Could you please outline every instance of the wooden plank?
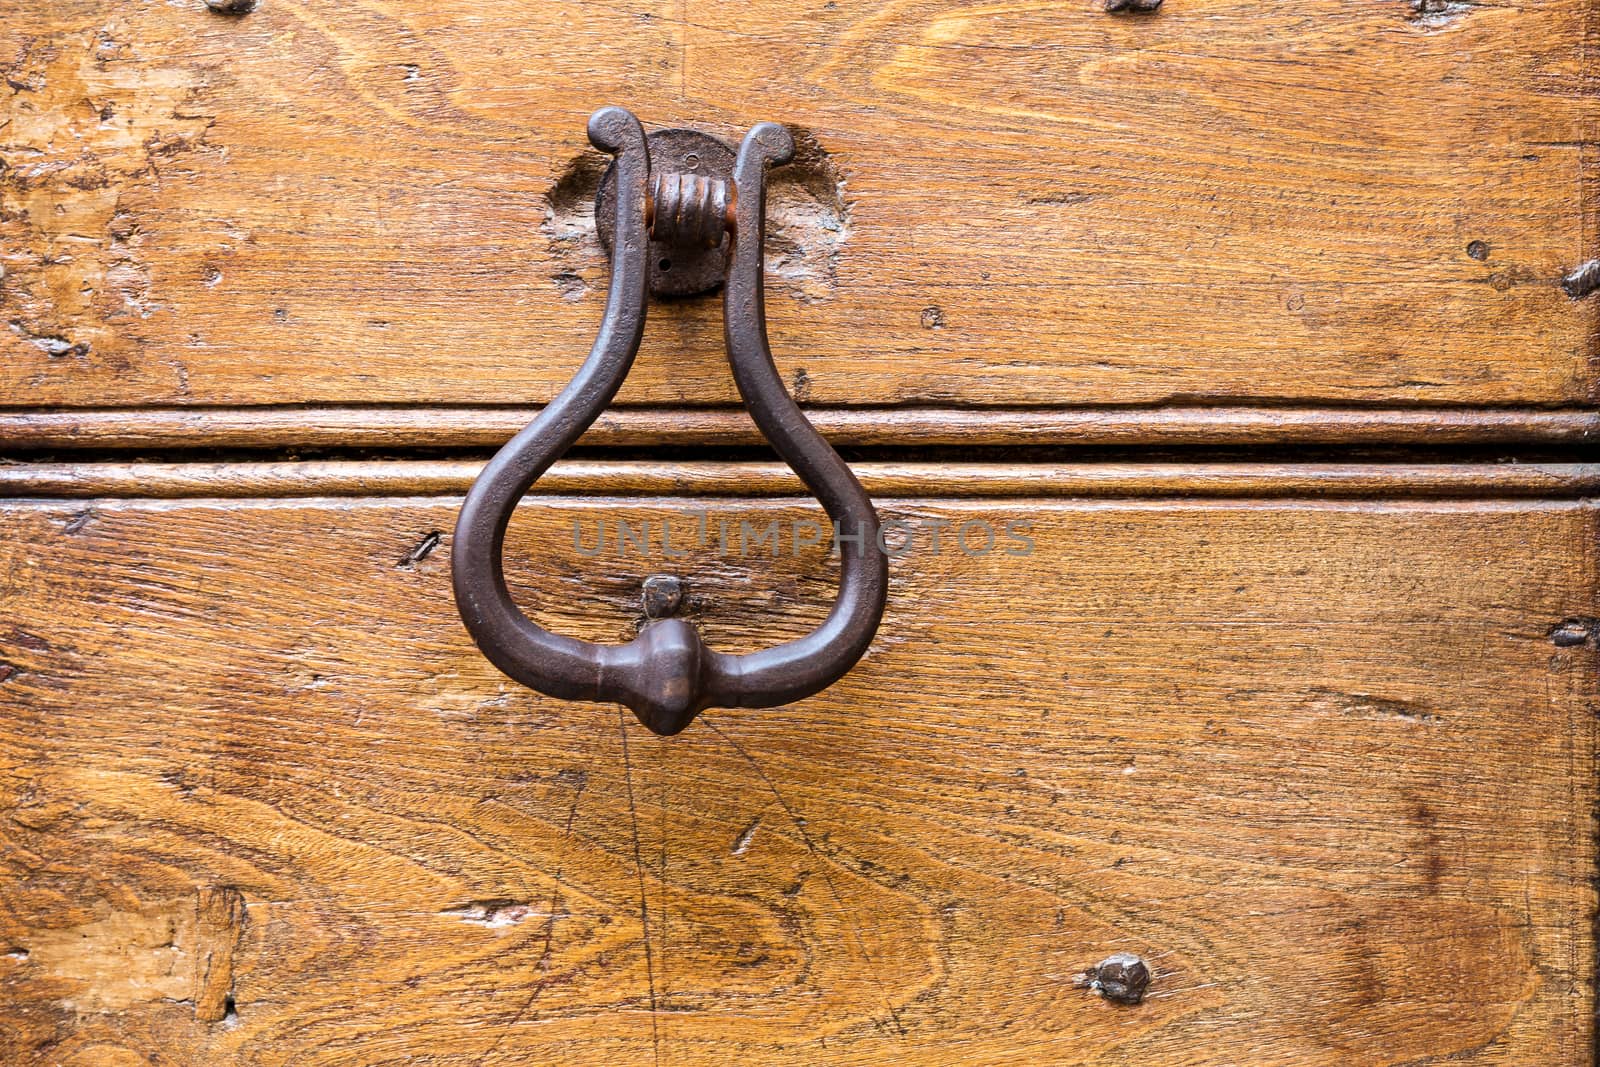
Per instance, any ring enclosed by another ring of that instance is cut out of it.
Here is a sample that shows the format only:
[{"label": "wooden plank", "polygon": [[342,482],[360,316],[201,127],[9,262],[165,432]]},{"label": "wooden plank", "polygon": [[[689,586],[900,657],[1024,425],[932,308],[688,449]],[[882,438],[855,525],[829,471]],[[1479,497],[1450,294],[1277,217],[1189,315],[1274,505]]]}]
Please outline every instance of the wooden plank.
[{"label": "wooden plank", "polygon": [[[1133,407],[1076,409],[810,408],[806,416],[835,446],[1168,446],[1245,447],[1264,444],[1347,445],[1416,447],[1486,444],[1569,446],[1600,440],[1600,412],[1595,409],[1374,409]],[[422,447],[499,447],[538,415],[540,408],[508,407],[176,408],[0,411],[0,450],[230,449],[321,448],[328,449],[402,449]],[[584,447],[643,447],[661,445],[759,446],[765,442],[744,410],[615,408],[607,411],[581,439]]]},{"label": "wooden plank", "polygon": [[[1422,503],[903,501],[892,514],[921,522],[1030,523],[1031,555],[914,550],[895,560],[889,614],[867,659],[830,692],[780,712],[713,711],[677,739],[657,740],[610,708],[548,701],[505,681],[471,648],[447,592],[448,542],[417,550],[454,518],[451,500],[210,501],[11,502],[0,509],[0,865],[0,1059],[17,1064],[327,1065],[407,1062],[672,1064],[1580,1063],[1592,1055],[1595,885],[1596,509],[1588,502]],[[611,641],[632,632],[639,582],[661,559],[579,557],[572,523],[667,521],[694,503],[548,499],[515,520],[508,571],[536,618],[567,633]],[[738,650],[799,633],[826,612],[834,568],[815,551],[745,559],[688,546],[694,613],[715,647]],[[1156,978],[1137,1007],[1097,1000],[1072,977],[1117,950],[1148,958]],[[813,512],[782,501],[706,500],[718,518],[792,522]],[[224,1019],[205,1022],[221,981],[195,977],[235,937]]]},{"label": "wooden plank", "polygon": [[[1600,495],[1600,465],[1576,463],[1437,464],[1267,463],[1016,463],[853,463],[852,469],[869,493],[879,497],[1234,498],[1238,497],[1356,499],[1379,497],[1406,499],[1493,498],[1573,499]],[[481,460],[449,461],[343,461],[188,463],[0,463],[0,496],[69,499],[140,497],[166,499],[392,495],[463,496],[484,468]],[[782,463],[573,460],[559,462],[538,481],[534,495],[789,497],[809,495],[798,477]]]},{"label": "wooden plank", "polygon": [[[630,0],[487,8],[467,0],[372,0],[331,14],[301,0],[266,0],[244,17],[213,16],[196,3],[20,0],[0,15],[8,96],[0,117],[0,249],[8,329],[0,332],[0,389],[10,405],[92,406],[542,402],[571,375],[594,336],[607,277],[587,206],[597,161],[583,150],[583,119],[598,103],[626,101],[653,126],[699,125],[730,136],[764,118],[793,124],[806,150],[776,191],[769,317],[782,368],[803,398],[822,404],[1029,405],[1270,401],[1315,404],[1575,405],[1592,400],[1599,300],[1560,285],[1596,253],[1594,176],[1596,7],[1588,0],[1515,0],[1420,11],[1410,2],[1185,0],[1143,19],[1108,15],[1089,2]],[[627,404],[731,403],[715,301],[656,305]]]}]

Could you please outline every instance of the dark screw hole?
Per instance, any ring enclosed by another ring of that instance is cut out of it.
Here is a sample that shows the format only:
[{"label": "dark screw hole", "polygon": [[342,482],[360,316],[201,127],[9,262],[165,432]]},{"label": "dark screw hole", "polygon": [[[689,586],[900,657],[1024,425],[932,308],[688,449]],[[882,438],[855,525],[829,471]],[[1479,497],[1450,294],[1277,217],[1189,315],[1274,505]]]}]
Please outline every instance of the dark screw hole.
[{"label": "dark screw hole", "polygon": [[687,169],[693,170],[698,167],[699,159],[698,155],[694,153],[689,153],[684,158],[684,162]]},{"label": "dark screw hole", "polygon": [[663,273],[669,272],[672,267],[672,260],[664,258],[658,262],[658,269]]}]

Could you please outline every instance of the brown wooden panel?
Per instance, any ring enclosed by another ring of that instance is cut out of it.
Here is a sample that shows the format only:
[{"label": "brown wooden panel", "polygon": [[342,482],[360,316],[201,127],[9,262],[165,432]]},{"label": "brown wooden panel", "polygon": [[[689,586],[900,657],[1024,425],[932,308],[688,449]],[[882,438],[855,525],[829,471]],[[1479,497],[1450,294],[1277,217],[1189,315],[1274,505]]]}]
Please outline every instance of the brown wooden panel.
[{"label": "brown wooden panel", "polygon": [[[1177,446],[1331,445],[1444,446],[1466,444],[1572,445],[1600,440],[1600,409],[1345,409],[1176,406],[1084,409],[810,408],[806,417],[836,446],[1004,446],[1008,445]],[[276,407],[0,410],[0,448],[21,450],[200,449],[499,447],[539,414],[539,407]],[[759,446],[766,443],[744,409],[611,409],[605,412],[581,439],[585,447],[645,447],[661,445]]]},{"label": "brown wooden panel", "polygon": [[[503,680],[474,651],[454,614],[446,579],[452,499],[14,502],[0,510],[0,1060],[22,1064],[776,1063],[1347,1064],[1588,1062],[1594,1002],[1596,510],[1589,503],[945,500],[895,503],[900,519],[1031,523],[1031,555],[914,550],[897,560],[883,632],[861,666],[830,692],[782,712],[717,712],[665,742],[606,708],[550,702]],[[572,633],[611,639],[631,632],[638,581],[660,558],[579,559],[570,523],[678,516],[695,501],[573,499],[530,504],[513,527],[512,578],[540,620]],[[815,553],[725,560],[680,541],[707,637],[725,649],[796,633],[826,610],[833,570]],[[1073,986],[1073,976],[1118,949],[1147,956],[1158,975],[1144,1004],[1117,1007]],[[706,501],[730,520],[810,516],[790,500]]]},{"label": "brown wooden panel", "polygon": [[[864,487],[875,497],[1203,498],[1438,499],[1574,499],[1600,495],[1600,465],[1577,463],[1426,464],[1300,463],[1049,463],[1019,464],[866,462],[851,465]],[[484,467],[478,460],[436,461],[337,461],[226,463],[0,463],[0,497],[85,499],[126,496],[172,499],[207,498],[465,494]],[[786,497],[805,492],[797,475],[783,463],[606,461],[558,461],[535,485],[536,495],[619,496]]]},{"label": "brown wooden panel", "polygon": [[[602,102],[630,103],[652,125],[696,124],[731,134],[762,118],[794,124],[807,152],[776,198],[771,320],[782,364],[803,397],[822,403],[1049,404],[1258,399],[1337,403],[1576,404],[1591,398],[1597,300],[1569,295],[1558,282],[1596,254],[1592,188],[1594,5],[1588,0],[1453,4],[1173,0],[1151,17],[1109,16],[1088,0],[1004,4],[895,0],[632,0],[490,7],[461,0],[324,5],[268,0],[244,17],[210,15],[199,1],[21,0],[0,15],[6,93],[0,120],[0,258],[7,330],[0,332],[0,385],[9,403],[76,405],[543,401],[570,375],[592,338],[607,280],[585,201],[594,159],[580,156],[584,116]],[[658,305],[628,402],[659,405],[730,402],[714,302]]]}]

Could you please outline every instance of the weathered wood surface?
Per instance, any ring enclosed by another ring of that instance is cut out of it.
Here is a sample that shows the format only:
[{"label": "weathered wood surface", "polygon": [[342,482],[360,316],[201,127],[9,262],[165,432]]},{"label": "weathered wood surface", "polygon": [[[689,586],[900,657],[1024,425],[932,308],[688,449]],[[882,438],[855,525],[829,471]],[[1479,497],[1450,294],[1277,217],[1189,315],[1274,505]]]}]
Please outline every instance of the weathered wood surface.
[{"label": "weathered wood surface", "polygon": [[[677,739],[659,741],[609,708],[548,701],[505,681],[474,651],[453,612],[446,568],[455,500],[11,502],[0,517],[0,1062],[25,1065],[727,1064],[1570,1064],[1589,1061],[1594,998],[1596,510],[1587,502],[933,501],[894,504],[896,518],[1031,522],[1032,555],[913,551],[897,560],[883,632],[863,663],[830,692],[783,712],[713,712]],[[665,567],[659,558],[579,559],[570,522],[674,517],[695,501],[540,500],[515,520],[509,569],[524,600],[545,624],[598,639],[631,633],[639,577]],[[707,638],[724,649],[796,634],[826,611],[834,570],[815,554],[724,560],[680,542]],[[1074,987],[1073,975],[1118,949],[1148,957],[1158,975],[1144,1004],[1117,1007]],[[782,499],[706,502],[733,520],[813,515]]]},{"label": "weathered wood surface", "polygon": [[[10,405],[543,402],[571,374],[593,337],[607,277],[586,205],[595,157],[582,155],[584,117],[600,103],[629,103],[653,126],[693,124],[731,135],[764,118],[794,124],[806,149],[775,195],[770,318],[780,361],[799,395],[819,403],[1066,404],[1248,399],[1316,403],[1581,404],[1592,399],[1599,301],[1575,269],[1598,254],[1594,171],[1596,6],[1589,0],[1465,3],[1173,0],[1151,16],[1109,16],[1092,0],[1006,4],[893,0],[632,0],[513,5],[447,0],[329,4],[268,0],[238,18],[210,14],[199,0],[18,0],[0,10],[0,296],[0,393]],[[656,305],[627,403],[730,403],[715,301]]]},{"label": "weathered wood surface", "polygon": [[[865,462],[851,467],[868,492],[878,498],[1021,497],[1056,498],[1164,498],[1463,499],[1570,499],[1600,496],[1600,465],[1580,463],[1365,463],[1045,463],[1023,464]],[[382,495],[429,496],[465,494],[484,467],[481,460],[335,461],[227,463],[0,463],[0,497],[75,499],[134,496],[162,499]],[[535,495],[776,497],[804,495],[804,485],[783,463],[571,460],[556,463],[534,486]]]},{"label": "weathered wood surface", "polygon": [[[1085,409],[809,408],[807,418],[835,446],[955,446],[1072,445],[1134,447],[1287,445],[1292,444],[1421,447],[1478,444],[1566,446],[1600,441],[1600,410],[1296,408],[1165,406]],[[278,407],[0,410],[0,450],[210,449],[499,447],[538,415],[539,407]],[[580,441],[584,447],[648,447],[660,445],[749,446],[766,443],[744,409],[665,409],[611,408],[600,417]]]}]

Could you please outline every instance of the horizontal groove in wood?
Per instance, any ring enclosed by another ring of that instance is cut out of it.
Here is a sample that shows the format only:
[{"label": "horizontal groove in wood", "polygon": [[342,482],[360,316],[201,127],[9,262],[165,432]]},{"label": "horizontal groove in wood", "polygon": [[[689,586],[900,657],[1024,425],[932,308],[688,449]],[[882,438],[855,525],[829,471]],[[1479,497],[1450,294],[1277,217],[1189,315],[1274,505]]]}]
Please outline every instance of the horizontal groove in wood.
[{"label": "horizontal groove in wood", "polygon": [[[880,498],[1023,497],[1388,498],[1476,498],[1499,497],[1570,499],[1600,493],[1600,464],[973,464],[861,463],[853,467],[868,491]],[[483,466],[475,461],[326,461],[287,463],[57,463],[0,465],[0,496],[62,498],[217,498],[464,494]],[[592,461],[558,462],[534,488],[538,495],[780,497],[806,494],[797,477],[781,463]]]},{"label": "horizontal groove in wood", "polygon": [[[1152,408],[1006,409],[909,408],[811,409],[807,416],[834,444],[850,446],[1012,446],[1035,445],[1142,446],[1241,446],[1259,444],[1367,445],[1570,444],[1600,439],[1600,411],[1516,409],[1342,409],[1173,406]],[[266,407],[0,411],[0,448],[75,449],[323,447],[327,448],[492,447],[500,445],[538,414],[539,407]],[[744,446],[763,442],[743,409],[620,408],[605,413],[582,439],[587,446],[632,447],[660,444]]]}]

